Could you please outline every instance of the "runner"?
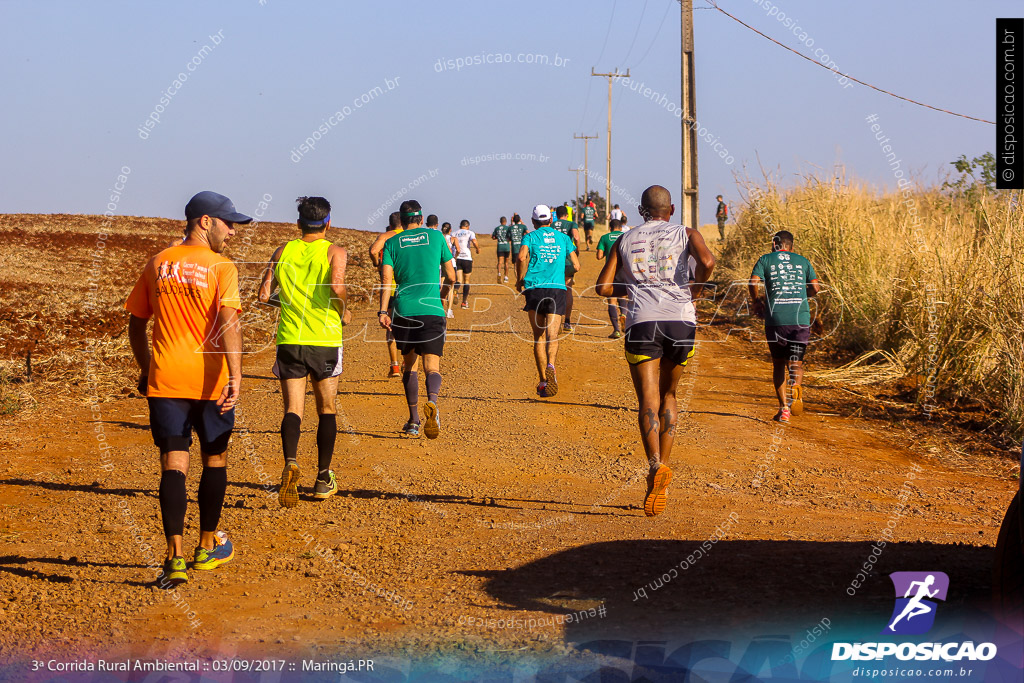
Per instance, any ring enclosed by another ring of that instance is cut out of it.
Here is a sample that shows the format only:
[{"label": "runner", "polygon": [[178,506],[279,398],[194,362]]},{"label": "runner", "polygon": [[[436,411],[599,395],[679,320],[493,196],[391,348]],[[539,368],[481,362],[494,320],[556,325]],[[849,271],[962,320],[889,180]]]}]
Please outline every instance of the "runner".
[{"label": "runner", "polygon": [[[454,239],[451,234],[451,226],[450,222],[444,222],[440,228],[453,259],[458,252],[455,243]],[[453,309],[455,290],[454,286],[447,289],[447,296],[444,297],[443,302],[446,312],[446,318],[454,318]],[[443,273],[440,278],[443,282]]]},{"label": "runner", "polygon": [[[386,241],[397,234],[401,233],[403,229],[401,226],[399,212],[393,212],[389,217],[389,228],[376,238],[369,249],[369,255],[374,266],[380,270],[382,266],[381,257]],[[389,364],[389,369],[387,374],[388,378],[396,378],[401,376],[398,349],[393,335],[390,330],[386,330],[386,340]]]},{"label": "runner", "polygon": [[508,271],[509,259],[511,251],[510,238],[510,229],[507,223],[507,218],[503,215],[500,219],[500,225],[493,230],[491,235],[492,239],[497,241],[497,283],[508,282]]},{"label": "runner", "polygon": [[574,212],[573,208],[569,202],[564,202],[564,206],[567,212],[567,220],[575,222],[574,216]]},{"label": "runner", "polygon": [[515,262],[517,261],[523,238],[527,232],[527,226],[522,223],[521,218],[518,213],[513,213],[511,224],[509,227],[509,237],[511,249],[511,257],[513,264],[513,270],[515,267]]},{"label": "runner", "polygon": [[475,249],[478,255],[480,252],[475,233],[469,229],[470,222],[464,219],[460,223],[460,228],[452,234],[458,249],[455,266],[457,272],[458,282],[462,287],[462,299],[461,308],[469,309],[468,299],[470,288],[470,277],[473,266],[471,248]]},{"label": "runner", "polygon": [[[565,316],[561,329],[565,332],[572,332],[571,316],[574,300],[574,275],[580,269],[577,262],[575,270],[567,260],[565,271],[566,299]],[[575,223],[567,219],[567,210],[565,206],[557,206],[556,211],[557,218],[552,225],[553,229],[566,235],[571,239],[574,246],[578,251],[579,233]]]},{"label": "runner", "polygon": [[[628,297],[607,298],[609,318],[613,327],[613,332],[609,338],[616,339],[621,338],[625,322],[625,314],[628,304]],[[602,236],[598,243],[596,251],[596,259],[601,260],[612,251],[616,242],[623,234],[620,221],[613,219],[609,223],[610,232]]]},{"label": "runner", "polygon": [[[792,252],[794,238],[790,232],[783,230],[773,235],[772,252],[762,255],[755,264],[748,287],[755,314],[765,319],[765,333],[773,363],[773,381],[780,409],[773,420],[787,423],[792,415],[800,415],[803,411],[802,389],[803,361],[810,334],[810,308],[808,298],[816,295],[820,290],[820,282],[811,263],[803,256]],[[791,405],[786,402],[787,369],[792,398]],[[759,295],[762,281],[766,290],[767,302]]]},{"label": "runner", "polygon": [[[422,212],[420,204],[414,200],[406,200],[400,207],[402,224],[406,231],[386,244],[383,259],[381,300],[379,319],[381,326],[393,330],[404,359],[403,380],[410,418],[401,431],[411,436],[419,436],[420,424],[418,409],[418,384],[417,359],[422,355],[428,401],[424,408],[424,432],[428,439],[436,439],[441,428],[437,400],[442,381],[440,365],[446,334],[446,319],[442,301],[446,293],[441,290],[451,288],[455,281],[452,255],[440,234],[422,227]],[[397,287],[394,316],[388,313],[393,282]],[[443,289],[435,278],[438,266],[443,267],[445,276]]]},{"label": "runner", "polygon": [[[697,230],[669,223],[674,211],[669,191],[655,184],[644,191],[638,210],[646,222],[620,237],[610,252],[598,280],[596,294],[607,297],[630,296],[625,335],[625,355],[639,403],[639,426],[643,445],[650,467],[643,510],[648,517],[660,514],[665,508],[672,471],[668,466],[677,422],[676,388],[683,369],[693,352],[697,314],[693,302],[712,272],[716,261]],[[692,286],[688,274],[690,256],[697,260]]]},{"label": "runner", "polygon": [[434,214],[429,214],[426,219],[426,228],[435,230],[439,229],[438,226],[438,216]]},{"label": "runner", "polygon": [[583,224],[587,248],[589,250],[592,240],[592,236],[595,226],[596,210],[593,202],[589,200],[583,209]]},{"label": "runner", "polygon": [[716,218],[721,241],[725,240],[726,223],[728,216],[728,207],[724,201],[722,195],[718,195],[716,198],[718,202],[716,209]]},{"label": "runner", "polygon": [[[139,390],[147,397],[152,437],[160,452],[161,470],[158,499],[168,551],[159,580],[161,586],[181,584],[188,580],[182,546],[187,503],[186,480],[193,429],[198,436],[203,467],[198,488],[200,538],[194,553],[193,570],[211,570],[233,559],[233,546],[224,532],[218,530],[226,487],[227,448],[234,427],[234,410],[240,395],[242,334],[239,322],[240,300],[237,269],[230,260],[221,255],[236,226],[253,220],[237,211],[228,197],[207,190],[194,195],[185,207],[186,225],[184,243],[162,250],[148,262],[124,305],[130,314],[127,336],[140,371]],[[152,353],[146,326],[149,319],[154,318]]]},{"label": "runner", "polygon": [[[345,281],[347,251],[325,239],[330,224],[330,204],[324,197],[299,197],[298,202],[298,227],[302,236],[278,247],[272,255],[262,281],[258,297],[260,302],[279,306],[281,310],[276,333],[276,358],[272,371],[280,380],[284,409],[280,430],[285,464],[278,496],[281,506],[291,508],[298,504],[298,484],[300,473],[297,458],[308,376],[312,375],[318,422],[316,437],[318,456],[318,470],[313,489],[313,498],[324,501],[338,491],[335,474],[330,469],[337,435],[336,406],[338,376],[342,371],[342,347],[343,327],[352,317],[346,306],[347,296]],[[280,290],[276,300],[271,296],[275,289]]]},{"label": "runner", "polygon": [[618,204],[615,204],[609,216],[610,219],[620,220],[621,221],[623,217],[623,214]]},{"label": "runner", "polygon": [[558,391],[555,364],[558,346],[559,327],[564,313],[566,296],[565,273],[571,268],[574,272],[579,269],[577,249],[572,239],[552,228],[550,210],[545,204],[534,207],[532,218],[534,230],[524,237],[516,265],[517,278],[516,289],[525,294],[525,306],[533,332],[535,361],[540,380],[536,391],[541,398],[555,396]]}]

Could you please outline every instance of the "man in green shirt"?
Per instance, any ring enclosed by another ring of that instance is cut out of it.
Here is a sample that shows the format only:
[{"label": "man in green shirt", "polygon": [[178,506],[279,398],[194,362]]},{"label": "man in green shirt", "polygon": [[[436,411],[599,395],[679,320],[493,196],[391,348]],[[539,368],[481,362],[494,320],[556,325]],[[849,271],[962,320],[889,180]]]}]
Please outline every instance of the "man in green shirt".
[{"label": "man in green shirt", "polygon": [[[626,308],[628,304],[628,297],[607,298],[609,318],[613,327],[613,332],[609,338],[618,339],[622,337],[622,328],[624,327]],[[596,258],[601,261],[611,252],[618,240],[623,234],[621,230],[621,222],[613,218],[609,223],[610,231],[601,237],[596,248]]]},{"label": "man in green shirt", "polygon": [[[280,380],[285,413],[280,428],[285,463],[279,495],[279,503],[288,509],[297,505],[300,470],[296,460],[308,378],[311,374],[319,421],[317,429],[318,471],[313,492],[315,499],[326,499],[338,492],[336,477],[330,468],[337,434],[336,407],[338,376],[342,371],[342,330],[352,317],[346,308],[345,274],[347,262],[347,251],[325,239],[326,232],[330,225],[330,203],[322,197],[299,197],[298,204],[300,237],[280,246],[273,254],[264,275],[258,297],[261,302],[279,306],[281,310],[276,337],[277,351],[273,371]],[[280,289],[275,300],[272,295],[275,288]]]},{"label": "man in green shirt", "polygon": [[[765,332],[773,363],[773,380],[780,409],[773,419],[780,422],[788,422],[792,413],[798,415],[803,412],[802,389],[803,360],[810,334],[810,308],[808,298],[816,295],[820,290],[820,282],[813,267],[808,259],[791,251],[795,240],[789,231],[779,231],[773,237],[772,252],[762,255],[754,266],[748,287],[755,314],[765,319]],[[789,375],[788,383],[792,388],[792,403],[786,403],[787,366]],[[766,300],[759,295],[762,282],[766,293]]]},{"label": "man in green shirt", "polygon": [[[560,232],[570,238],[576,250],[578,251],[579,235],[577,225],[567,218],[568,210],[565,206],[557,206],[555,212],[557,219],[550,225],[554,230]],[[572,332],[571,317],[573,306],[573,296],[574,276],[579,268],[579,263],[574,270],[572,264],[567,261],[565,270],[566,300],[565,315],[562,329],[566,332]]]},{"label": "man in green shirt", "polygon": [[513,264],[513,268],[515,268],[515,262],[518,258],[523,238],[527,231],[526,225],[522,221],[518,213],[514,213],[512,217],[512,221],[509,227],[509,235],[511,250],[511,257]]},{"label": "man in green shirt", "polygon": [[534,207],[532,218],[535,229],[524,237],[516,267],[517,277],[516,290],[525,294],[525,306],[533,332],[535,361],[540,380],[536,390],[541,398],[557,395],[558,387],[555,371],[559,326],[565,310],[566,290],[565,273],[571,269],[574,273],[579,267],[575,244],[568,236],[552,229],[550,209],[544,204]]},{"label": "man in green shirt", "polygon": [[589,250],[590,245],[592,242],[592,234],[595,226],[596,212],[593,202],[588,201],[582,212],[583,216],[583,224],[586,240],[587,250]]},{"label": "man in green shirt", "polygon": [[507,224],[507,218],[503,215],[500,219],[500,224],[492,232],[492,239],[497,241],[497,281],[499,284],[503,282],[508,282],[508,267],[511,250],[509,226]]},{"label": "man in green shirt", "polygon": [[[416,200],[407,200],[399,207],[403,232],[386,241],[382,257],[382,289],[378,316],[381,326],[393,332],[404,362],[403,381],[410,418],[401,431],[411,436],[419,436],[418,386],[417,359],[422,355],[428,401],[424,408],[424,432],[428,439],[436,439],[441,431],[437,399],[441,384],[440,363],[446,335],[446,311],[442,301],[456,280],[452,252],[441,232],[424,228],[421,205]],[[395,298],[393,314],[389,310],[392,293],[391,283],[395,284]],[[437,278],[439,266],[444,272],[443,292]]]}]

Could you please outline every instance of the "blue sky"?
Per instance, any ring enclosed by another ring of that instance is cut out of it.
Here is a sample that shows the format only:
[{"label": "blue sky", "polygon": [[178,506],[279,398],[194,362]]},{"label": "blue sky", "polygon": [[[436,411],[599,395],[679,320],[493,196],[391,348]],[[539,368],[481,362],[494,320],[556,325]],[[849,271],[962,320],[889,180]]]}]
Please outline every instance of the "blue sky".
[{"label": "blue sky", "polygon": [[[180,218],[189,196],[205,188],[228,194],[242,212],[253,213],[268,195],[264,219],[293,221],[295,196],[320,193],[332,201],[335,225],[378,229],[403,192],[452,223],[464,217],[484,231],[502,214],[572,197],[584,147],[572,134],[599,134],[590,144],[591,187],[603,188],[607,80],[589,73],[629,68],[634,79],[678,102],[680,25],[677,0],[466,2],[308,2],[277,0],[234,2],[83,2],[0,1],[0,82],[7,96],[0,112],[5,162],[0,166],[0,213],[103,213],[122,166],[131,169],[116,202],[118,214]],[[934,182],[958,154],[976,155],[994,148],[994,127],[917,107],[857,85],[844,89],[832,74],[779,48],[712,9],[695,11],[698,119],[734,160],[728,165],[705,142],[699,143],[701,220],[711,222],[716,193],[737,200],[736,177],[760,177],[762,166],[786,182],[797,182],[800,175],[844,164],[849,176],[892,188],[894,179],[864,119],[873,113],[902,160],[925,183]],[[1020,14],[1020,3],[923,0],[857,2],[725,0],[722,8],[806,55],[821,47],[842,71],[901,95],[990,120],[994,114],[994,19]],[[653,182],[680,190],[680,121],[664,106],[618,84],[613,90],[613,181],[623,189],[612,199],[625,207]],[[811,47],[778,20],[777,12],[797,20]],[[298,156],[299,146],[323,125],[314,148]],[[445,69],[447,60],[476,58],[482,63]]]}]

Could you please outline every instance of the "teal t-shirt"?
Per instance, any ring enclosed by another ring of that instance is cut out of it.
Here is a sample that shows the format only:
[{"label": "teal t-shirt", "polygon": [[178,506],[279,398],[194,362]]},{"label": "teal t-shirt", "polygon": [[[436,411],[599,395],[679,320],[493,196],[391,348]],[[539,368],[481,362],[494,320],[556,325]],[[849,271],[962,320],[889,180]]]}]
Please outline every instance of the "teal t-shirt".
[{"label": "teal t-shirt", "polygon": [[596,211],[594,207],[586,206],[583,210],[583,216],[585,221],[593,222],[596,215]]},{"label": "teal t-shirt", "polygon": [[546,288],[565,289],[565,269],[571,252],[575,250],[575,246],[570,238],[564,234],[556,231],[550,226],[543,226],[524,236],[523,245],[529,249],[529,261],[524,279],[525,289]]},{"label": "teal t-shirt", "polygon": [[818,278],[816,272],[808,259],[801,255],[787,251],[775,251],[761,256],[754,267],[751,276],[759,277],[764,283],[768,304],[768,314],[767,321],[771,326],[793,325],[810,326],[810,309],[807,296],[807,283]]},{"label": "teal t-shirt", "polygon": [[393,267],[397,290],[395,296],[395,311],[403,317],[430,315],[445,317],[446,312],[440,298],[439,267],[453,258],[442,232],[421,227],[404,231],[387,240],[382,256],[383,264]]},{"label": "teal t-shirt", "polygon": [[623,234],[621,230],[608,232],[600,238],[597,247],[597,251],[603,252],[606,258],[618,240]]},{"label": "teal t-shirt", "polygon": [[509,238],[513,248],[517,251],[522,242],[524,236],[526,232],[526,226],[522,223],[516,223],[509,226]]},{"label": "teal t-shirt", "polygon": [[492,232],[492,237],[496,238],[498,249],[503,250],[508,248],[510,243],[510,237],[509,226],[505,225],[498,225]]}]

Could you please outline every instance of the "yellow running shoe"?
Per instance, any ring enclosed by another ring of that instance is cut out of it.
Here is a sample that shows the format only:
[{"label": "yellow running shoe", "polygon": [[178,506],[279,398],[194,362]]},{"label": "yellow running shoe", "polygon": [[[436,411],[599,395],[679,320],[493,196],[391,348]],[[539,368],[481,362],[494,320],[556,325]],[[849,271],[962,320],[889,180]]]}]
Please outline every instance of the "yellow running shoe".
[{"label": "yellow running shoe", "polygon": [[298,465],[295,461],[287,461],[283,471],[281,485],[279,491],[279,502],[282,507],[289,508],[295,507],[299,503],[298,490],[298,483],[300,472]]},{"label": "yellow running shoe", "polygon": [[790,407],[790,411],[792,415],[801,415],[804,407],[802,397],[802,386],[798,385],[794,385],[791,390],[792,400]]},{"label": "yellow running shoe", "polygon": [[645,515],[649,517],[661,514],[665,509],[667,501],[667,489],[672,479],[673,474],[671,469],[665,464],[661,464],[650,479],[648,491],[644,503],[644,509]]}]

